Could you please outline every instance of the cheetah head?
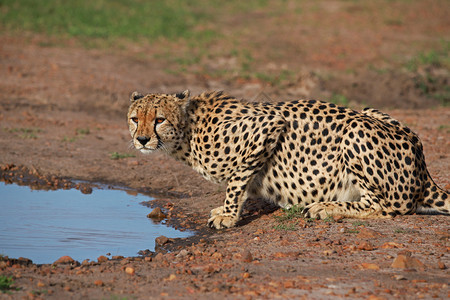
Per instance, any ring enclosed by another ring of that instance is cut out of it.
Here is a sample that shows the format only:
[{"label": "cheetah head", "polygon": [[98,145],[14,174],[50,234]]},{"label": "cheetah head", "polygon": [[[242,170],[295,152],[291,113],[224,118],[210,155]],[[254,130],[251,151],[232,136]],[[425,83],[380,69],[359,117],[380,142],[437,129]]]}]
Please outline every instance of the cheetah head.
[{"label": "cheetah head", "polygon": [[150,153],[156,150],[164,150],[170,153],[179,147],[184,136],[184,128],[187,108],[190,102],[189,91],[184,92],[172,95],[166,94],[151,94],[143,95],[136,92],[132,94],[130,99],[131,103],[128,113],[128,123],[133,145],[143,153]]}]

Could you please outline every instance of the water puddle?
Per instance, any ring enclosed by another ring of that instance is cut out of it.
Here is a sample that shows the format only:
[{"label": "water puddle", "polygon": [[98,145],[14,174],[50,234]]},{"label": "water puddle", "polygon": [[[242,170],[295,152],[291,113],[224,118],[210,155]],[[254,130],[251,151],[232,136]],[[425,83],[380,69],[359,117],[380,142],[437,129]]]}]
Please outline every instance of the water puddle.
[{"label": "water puddle", "polygon": [[78,261],[86,259],[94,260],[101,255],[112,254],[110,255],[136,256],[139,250],[149,249],[154,250],[156,237],[163,235],[170,238],[184,238],[193,234],[176,230],[165,225],[155,223],[146,217],[149,212],[149,208],[142,206],[142,202],[152,200],[146,195],[130,195],[126,191],[114,189],[100,189],[94,188],[92,194],[84,194],[75,189],[65,190],[33,190],[26,186],[22,186],[0,182],[0,254],[15,258],[24,257],[31,259],[35,263],[40,264],[53,262],[62,256],[67,255]]}]

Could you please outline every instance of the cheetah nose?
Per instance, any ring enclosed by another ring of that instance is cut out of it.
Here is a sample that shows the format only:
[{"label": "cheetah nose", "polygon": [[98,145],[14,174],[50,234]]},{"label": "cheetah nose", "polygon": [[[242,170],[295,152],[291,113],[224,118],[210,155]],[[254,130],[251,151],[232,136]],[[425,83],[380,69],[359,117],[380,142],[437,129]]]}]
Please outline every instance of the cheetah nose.
[{"label": "cheetah nose", "polygon": [[138,136],[137,139],[144,147],[145,145],[145,144],[151,139],[145,136]]}]

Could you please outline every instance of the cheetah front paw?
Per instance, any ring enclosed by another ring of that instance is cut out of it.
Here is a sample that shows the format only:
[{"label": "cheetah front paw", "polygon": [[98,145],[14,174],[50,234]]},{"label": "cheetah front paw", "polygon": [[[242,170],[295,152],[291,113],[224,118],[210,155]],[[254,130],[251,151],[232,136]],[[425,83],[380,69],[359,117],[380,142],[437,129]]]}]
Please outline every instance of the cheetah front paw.
[{"label": "cheetah front paw", "polygon": [[208,221],[208,226],[212,228],[219,229],[234,227],[237,222],[237,218],[229,215],[217,214],[212,216],[211,217]]},{"label": "cheetah front paw", "polygon": [[325,219],[333,215],[333,210],[329,208],[321,203],[313,203],[308,205],[304,208],[303,213],[304,214],[306,218],[319,219]]}]

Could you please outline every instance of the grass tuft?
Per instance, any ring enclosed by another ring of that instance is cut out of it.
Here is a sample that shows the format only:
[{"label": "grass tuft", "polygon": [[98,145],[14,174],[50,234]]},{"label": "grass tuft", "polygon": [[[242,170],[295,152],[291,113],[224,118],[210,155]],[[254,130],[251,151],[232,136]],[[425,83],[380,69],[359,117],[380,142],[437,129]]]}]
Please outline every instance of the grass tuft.
[{"label": "grass tuft", "polygon": [[2,275],[0,275],[0,291],[3,293],[5,293],[11,290],[15,290],[16,289],[11,286],[15,283],[14,282],[12,278],[13,277],[9,277]]},{"label": "grass tuft", "polygon": [[131,157],[135,157],[135,155],[133,154],[125,153],[113,152],[111,153],[110,154],[110,159],[115,160]]}]

